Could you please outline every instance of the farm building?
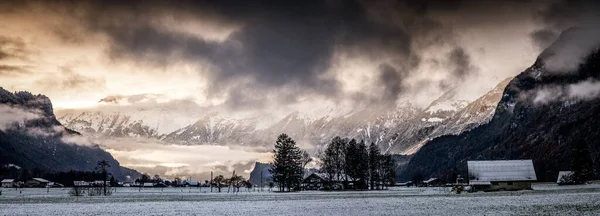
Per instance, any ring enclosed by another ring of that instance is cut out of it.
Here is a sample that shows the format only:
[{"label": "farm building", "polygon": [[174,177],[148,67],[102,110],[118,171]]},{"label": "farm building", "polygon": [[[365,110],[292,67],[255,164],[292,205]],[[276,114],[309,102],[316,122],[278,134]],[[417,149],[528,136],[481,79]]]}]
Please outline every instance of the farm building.
[{"label": "farm building", "polygon": [[14,179],[3,179],[1,182],[1,187],[6,188],[11,188],[16,186],[15,181]]},{"label": "farm building", "polygon": [[559,171],[559,172],[556,183],[560,185],[574,184],[574,180],[573,178],[574,172],[572,171]]},{"label": "farm building", "polygon": [[431,178],[422,182],[424,187],[429,187],[444,186],[444,182],[441,180],[437,178]]},{"label": "farm building", "polygon": [[532,160],[495,160],[491,161],[467,161],[469,178],[469,184],[476,190],[490,191],[505,190],[516,190],[531,189],[531,182],[532,182],[537,180]]},{"label": "farm building", "polygon": [[318,173],[313,173],[304,178],[304,179],[302,182],[302,188],[306,190],[318,190],[324,188],[325,184],[325,179],[323,175]]},{"label": "farm building", "polygon": [[63,187],[65,186],[59,183],[53,182],[49,182],[47,186],[48,187],[56,187],[54,188],[59,187]]},{"label": "farm building", "polygon": [[96,180],[90,183],[92,184],[90,185],[95,186],[104,186],[104,184],[109,185],[110,185],[110,182],[109,181],[97,180]]},{"label": "farm building", "polygon": [[340,180],[329,180],[327,174],[316,172],[306,173],[301,186],[305,190],[333,190],[356,189],[360,189],[366,186],[365,183],[360,183],[362,182],[356,180],[352,180],[349,176],[346,175],[340,176]]},{"label": "farm building", "polygon": [[88,187],[92,184],[90,182],[84,181],[74,181],[73,184],[74,186],[79,187]]},{"label": "farm building", "polygon": [[41,178],[33,178],[25,182],[25,186],[28,187],[33,187],[44,188],[48,186],[49,181],[45,179]]},{"label": "farm building", "polygon": [[196,187],[200,186],[200,185],[199,181],[194,180],[190,180],[188,183],[188,186],[192,187]]}]

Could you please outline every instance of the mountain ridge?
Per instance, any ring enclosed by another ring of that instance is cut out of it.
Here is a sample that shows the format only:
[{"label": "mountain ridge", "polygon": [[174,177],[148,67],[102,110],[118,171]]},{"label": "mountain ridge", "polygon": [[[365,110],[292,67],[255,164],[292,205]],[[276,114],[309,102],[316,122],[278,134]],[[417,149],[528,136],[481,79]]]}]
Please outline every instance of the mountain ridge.
[{"label": "mountain ridge", "polygon": [[27,169],[37,168],[49,172],[62,172],[74,170],[79,171],[94,171],[99,160],[107,160],[110,166],[109,171],[116,179],[124,180],[127,175],[137,175],[131,169],[123,168],[111,155],[94,144],[84,142],[80,134],[61,125],[54,115],[50,99],[43,95],[34,95],[28,92],[19,92],[11,93],[0,87],[0,110],[3,114],[10,113],[13,117],[2,119],[0,130],[0,164],[14,164]]},{"label": "mountain ridge", "polygon": [[549,50],[553,52],[560,52],[554,45],[559,44],[563,45],[569,42],[565,35],[570,36],[580,33],[581,29],[569,29],[561,35],[557,41],[542,53],[533,65],[517,76],[508,84],[496,109],[496,113],[489,123],[458,135],[446,135],[433,140],[424,145],[411,159],[408,165],[401,173],[401,179],[406,180],[417,174],[434,177],[441,177],[453,172],[466,174],[466,160],[523,159],[533,159],[539,181],[554,181],[559,170],[569,170],[572,157],[572,146],[576,139],[582,138],[587,142],[592,158],[597,158],[594,166],[597,171],[600,167],[600,146],[596,143],[600,136],[599,125],[600,99],[597,92],[594,94],[572,94],[574,90],[582,91],[572,86],[579,86],[600,79],[600,59],[599,44],[586,55],[574,71],[554,71],[554,66],[548,66],[548,59],[561,54],[548,54]]}]

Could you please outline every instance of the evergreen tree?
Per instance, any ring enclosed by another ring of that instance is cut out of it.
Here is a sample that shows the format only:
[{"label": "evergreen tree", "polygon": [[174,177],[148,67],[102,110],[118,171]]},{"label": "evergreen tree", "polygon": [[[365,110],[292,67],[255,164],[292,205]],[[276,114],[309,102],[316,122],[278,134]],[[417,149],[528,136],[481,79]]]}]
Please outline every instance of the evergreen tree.
[{"label": "evergreen tree", "polygon": [[594,177],[594,170],[593,163],[588,146],[586,142],[583,138],[579,138],[574,141],[572,168],[574,173],[573,179],[576,183],[580,184],[590,180]]},{"label": "evergreen tree", "polygon": [[395,165],[392,156],[388,154],[386,154],[381,156],[380,165],[381,180],[387,185],[393,185],[395,182]]},{"label": "evergreen tree", "polygon": [[346,147],[345,156],[345,168],[344,166],[345,174],[348,176],[354,181],[355,181],[359,178],[358,169],[357,171],[358,165],[358,154],[357,156],[358,150],[358,145],[355,139],[351,139]]},{"label": "evergreen tree", "polygon": [[117,186],[118,184],[114,177],[115,176],[111,176],[110,181],[110,185],[113,187]]},{"label": "evergreen tree", "polygon": [[380,180],[379,176],[379,172],[380,156],[381,155],[378,147],[373,143],[369,146],[369,173],[370,187],[372,190],[375,189],[375,183],[379,181]]},{"label": "evergreen tree", "polygon": [[367,182],[369,170],[369,157],[366,145],[365,144],[363,139],[358,145],[357,147],[356,160],[357,160],[356,165],[356,175],[360,183],[359,188],[363,189],[367,187],[366,181]]},{"label": "evergreen tree", "polygon": [[328,181],[333,182],[333,181],[338,182],[347,181],[345,173],[347,167],[346,164],[347,140],[341,138],[338,136],[332,139],[331,143],[327,146],[323,155],[321,155],[321,160],[322,164],[321,169],[322,172],[327,174]]},{"label": "evergreen tree", "polygon": [[273,149],[274,157],[273,166],[268,170],[271,172],[273,181],[279,185],[280,191],[284,191],[286,189],[291,192],[294,187],[296,187],[299,185],[302,179],[302,152],[296,145],[295,141],[286,134],[281,134],[276,141],[274,151]]}]

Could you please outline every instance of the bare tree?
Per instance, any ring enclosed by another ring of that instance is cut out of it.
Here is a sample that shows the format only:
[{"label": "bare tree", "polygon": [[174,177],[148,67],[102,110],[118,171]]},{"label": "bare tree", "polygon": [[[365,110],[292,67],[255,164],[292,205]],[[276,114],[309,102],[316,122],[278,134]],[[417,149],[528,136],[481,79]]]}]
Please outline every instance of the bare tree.
[{"label": "bare tree", "polygon": [[220,175],[216,176],[213,180],[213,184],[218,188],[218,192],[221,192],[221,189],[225,181],[225,179],[223,175]]},{"label": "bare tree", "polygon": [[68,192],[70,196],[82,196],[83,194],[83,188],[79,186],[75,185],[73,186],[75,187],[70,188],[72,189],[68,191],[70,192]]},{"label": "bare tree", "polygon": [[242,176],[234,174],[229,180],[230,185],[233,187],[234,187],[234,192],[239,192],[239,189],[244,186],[245,186],[245,180]]}]

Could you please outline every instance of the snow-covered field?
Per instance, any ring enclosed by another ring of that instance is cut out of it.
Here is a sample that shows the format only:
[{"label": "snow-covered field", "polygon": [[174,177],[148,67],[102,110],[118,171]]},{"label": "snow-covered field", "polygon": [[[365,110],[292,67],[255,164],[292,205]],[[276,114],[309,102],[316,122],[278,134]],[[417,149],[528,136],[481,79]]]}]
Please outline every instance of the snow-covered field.
[{"label": "snow-covered field", "polygon": [[600,185],[570,186],[557,186],[550,184],[537,184],[532,191],[504,192],[462,194],[458,195],[450,193],[448,188],[394,188],[384,191],[344,192],[306,192],[294,193],[252,192],[228,193],[226,189],[221,193],[210,193],[207,188],[164,188],[140,189],[134,188],[118,188],[111,197],[71,197],[67,195],[68,189],[22,189],[22,191],[13,189],[3,189],[0,199],[0,215],[600,215]]}]

